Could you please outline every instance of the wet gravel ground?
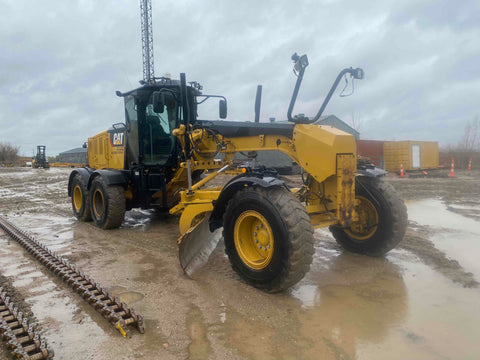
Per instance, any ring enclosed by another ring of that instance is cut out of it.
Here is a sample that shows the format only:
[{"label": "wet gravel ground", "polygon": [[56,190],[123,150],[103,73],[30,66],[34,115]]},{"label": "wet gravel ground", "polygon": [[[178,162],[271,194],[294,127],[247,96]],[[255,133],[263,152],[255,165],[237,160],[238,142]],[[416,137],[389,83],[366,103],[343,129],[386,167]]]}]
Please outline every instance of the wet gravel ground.
[{"label": "wet gravel ground", "polygon": [[[399,178],[392,174],[388,179],[405,199],[409,213],[409,227],[404,241],[384,258],[371,258],[348,253],[339,247],[325,228],[316,231],[316,251],[311,270],[302,281],[284,294],[266,294],[243,283],[231,269],[220,243],[206,266],[195,275],[195,280],[187,279],[180,269],[176,244],[178,218],[138,210],[129,212],[120,230],[100,231],[88,223],[79,223],[72,217],[66,186],[70,169],[50,169],[0,168],[0,213],[19,226],[31,232],[40,240],[69,260],[144,316],[146,321],[146,333],[126,340],[76,294],[45,270],[18,245],[0,232],[0,284],[9,286],[17,301],[35,316],[34,320],[58,359],[408,359],[480,359],[480,306],[480,267],[477,260],[480,254],[480,173],[457,173],[455,177]],[[0,349],[0,360],[6,356]]]}]

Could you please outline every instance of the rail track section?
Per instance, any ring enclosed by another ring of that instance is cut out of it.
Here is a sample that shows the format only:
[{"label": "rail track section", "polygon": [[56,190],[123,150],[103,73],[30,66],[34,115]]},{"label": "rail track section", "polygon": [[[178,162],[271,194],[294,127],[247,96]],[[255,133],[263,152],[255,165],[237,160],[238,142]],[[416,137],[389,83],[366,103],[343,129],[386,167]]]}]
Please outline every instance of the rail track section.
[{"label": "rail track section", "polygon": [[0,216],[0,226],[9,236],[20,244],[34,257],[78,293],[100,313],[119,330],[123,337],[130,337],[130,327],[137,329],[140,333],[144,334],[144,328],[143,317],[137,314],[124,303],[120,302],[118,298],[114,297],[105,289],[66,260],[56,254],[28,233],[24,231]]},{"label": "rail track section", "polygon": [[33,325],[29,324],[28,320],[18,309],[4,290],[0,286],[0,338],[6,342],[14,358],[28,360],[33,360],[52,359],[54,354],[52,350],[47,348],[46,343],[35,330]]}]

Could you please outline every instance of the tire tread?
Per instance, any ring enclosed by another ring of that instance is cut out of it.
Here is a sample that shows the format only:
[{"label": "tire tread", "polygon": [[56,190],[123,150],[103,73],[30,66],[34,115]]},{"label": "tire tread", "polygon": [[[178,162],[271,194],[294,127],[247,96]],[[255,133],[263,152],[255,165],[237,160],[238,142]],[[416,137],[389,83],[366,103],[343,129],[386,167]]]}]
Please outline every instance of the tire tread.
[{"label": "tire tread", "polygon": [[[104,219],[96,219],[92,209],[92,216],[96,226],[106,230],[120,227],[124,219],[126,208],[124,192],[123,186],[119,185],[106,185],[104,181],[101,177],[96,177],[92,183],[92,189],[96,188],[97,186],[104,191],[104,198],[106,215]],[[90,198],[90,204],[92,201],[92,194]]]},{"label": "tire tread", "polygon": [[[229,201],[224,216],[224,224],[225,218],[242,200],[250,192],[254,192],[262,198],[267,200],[276,207],[286,227],[289,239],[289,251],[288,256],[282,259],[281,269],[277,275],[273,280],[267,283],[259,283],[243,276],[241,270],[232,259],[233,254],[230,254],[226,246],[226,251],[233,269],[247,282],[256,287],[271,292],[277,292],[282,291],[290,287],[302,279],[309,270],[312,262],[314,250],[314,244],[313,229],[311,225],[309,216],[304,206],[297,200],[293,194],[283,187],[261,188],[263,187],[248,187],[236,193]],[[225,228],[223,235],[225,239]]]},{"label": "tire tread", "polygon": [[[91,211],[88,192],[87,187],[80,174],[76,173],[72,180],[72,194],[71,198],[72,208],[74,215],[78,220],[84,222],[88,222],[92,220]],[[83,212],[77,212],[74,205],[74,197],[73,190],[78,183],[82,191]]]}]

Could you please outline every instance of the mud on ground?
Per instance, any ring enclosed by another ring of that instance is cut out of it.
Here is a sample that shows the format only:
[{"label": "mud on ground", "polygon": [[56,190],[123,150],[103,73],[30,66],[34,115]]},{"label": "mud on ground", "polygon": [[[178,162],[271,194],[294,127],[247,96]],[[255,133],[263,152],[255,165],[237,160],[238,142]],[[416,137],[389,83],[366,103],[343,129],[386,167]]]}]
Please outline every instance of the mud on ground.
[{"label": "mud on ground", "polygon": [[0,274],[0,287],[2,288],[2,292],[6,292],[10,298],[10,301],[14,303],[18,310],[22,312],[24,316],[28,317],[30,325],[31,324],[37,325],[37,321],[33,313],[29,304],[25,302],[23,295],[19,293],[17,289],[12,285],[12,280]]},{"label": "mud on ground", "polygon": [[220,243],[208,263],[191,281],[181,272],[177,256],[178,217],[158,215],[148,210],[129,211],[120,230],[102,231],[87,223],[79,223],[73,217],[66,191],[69,169],[53,169],[0,168],[0,213],[19,226],[31,232],[50,248],[67,258],[145,317],[147,333],[125,340],[100,316],[75,293],[47,272],[19,246],[0,233],[0,273],[15,289],[16,298],[34,313],[44,336],[58,358],[79,359],[351,359],[476,359],[480,357],[478,346],[480,316],[479,265],[480,176],[459,173],[456,178],[399,178],[393,175],[387,178],[406,200],[410,219],[408,231],[403,243],[383,258],[371,258],[344,252],[325,229],[317,230],[314,260],[310,271],[302,281],[284,294],[266,294],[243,283],[231,269]]}]

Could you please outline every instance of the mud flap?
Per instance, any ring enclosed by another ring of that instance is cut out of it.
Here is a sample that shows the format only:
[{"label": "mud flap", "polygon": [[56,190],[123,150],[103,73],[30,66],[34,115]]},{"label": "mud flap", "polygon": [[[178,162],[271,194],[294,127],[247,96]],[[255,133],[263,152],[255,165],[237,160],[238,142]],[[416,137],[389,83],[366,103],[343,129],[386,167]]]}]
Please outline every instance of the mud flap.
[{"label": "mud flap", "polygon": [[206,265],[211,254],[216,247],[222,235],[220,227],[211,233],[209,223],[210,213],[207,213],[203,220],[189,230],[178,240],[179,244],[179,257],[182,268],[189,278],[198,270],[205,265]]}]

